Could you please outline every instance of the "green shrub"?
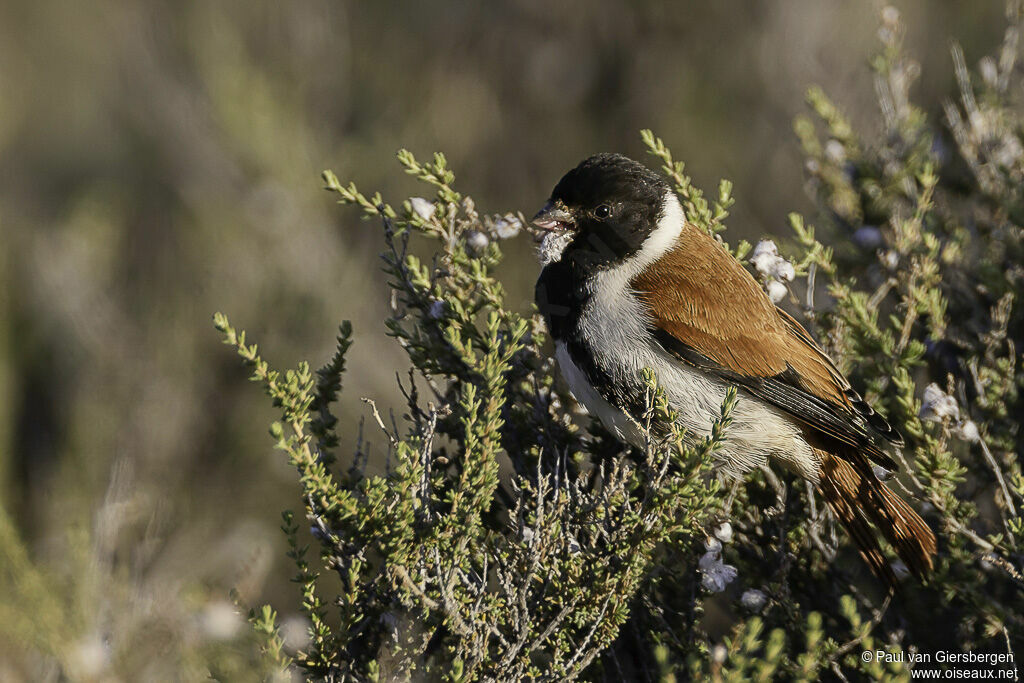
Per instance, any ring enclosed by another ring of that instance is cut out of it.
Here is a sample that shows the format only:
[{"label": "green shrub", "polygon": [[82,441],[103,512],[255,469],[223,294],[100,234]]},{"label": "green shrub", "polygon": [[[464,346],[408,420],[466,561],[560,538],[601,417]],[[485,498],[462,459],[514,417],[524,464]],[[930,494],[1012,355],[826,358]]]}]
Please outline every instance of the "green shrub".
[{"label": "green shrub", "polygon": [[[308,648],[286,652],[271,607],[251,611],[251,620],[276,664],[329,680],[514,680],[723,678],[727,679],[908,678],[912,662],[863,661],[862,652],[1005,651],[1024,641],[1022,558],[1024,483],[1019,463],[1024,314],[1021,307],[1024,152],[1018,57],[1020,9],[1014,2],[1002,51],[970,74],[957,47],[953,52],[960,97],[946,106],[944,128],[911,103],[909,90],[918,69],[900,48],[902,29],[894,9],[883,10],[882,51],[872,63],[882,115],[879,135],[861,137],[821,89],[808,93],[812,113],[795,122],[828,247],[802,216],[789,216],[794,238],[781,249],[796,267],[787,300],[875,409],[901,427],[906,443],[903,474],[894,482],[923,514],[940,538],[935,573],[923,584],[908,579],[894,596],[875,583],[809,484],[764,470],[742,481],[718,480],[711,466],[736,394],[727,398],[713,436],[695,450],[684,446],[653,375],[649,380],[645,451],[626,450],[579,410],[558,379],[539,317],[511,311],[499,280],[502,240],[522,227],[522,215],[488,215],[454,189],[454,176],[440,153],[428,164],[400,151],[401,166],[433,190],[433,200],[413,199],[396,208],[325,172],[327,189],[383,226],[387,247],[382,259],[393,301],[386,328],[410,359],[400,376],[405,414],[383,416],[368,398],[369,432],[344,456],[330,408],[340,389],[352,329],[342,324],[336,356],[315,374],[306,364],[280,373],[219,313],[214,320],[282,412],[270,433],[299,473],[303,514],[284,513],[284,530],[311,630]],[[642,138],[676,186],[690,220],[713,234],[721,233],[733,198],[726,180],[712,202],[696,189],[662,141],[646,130]],[[369,433],[387,445],[386,456],[370,456]],[[741,242],[732,253],[743,259],[751,246]]]}]

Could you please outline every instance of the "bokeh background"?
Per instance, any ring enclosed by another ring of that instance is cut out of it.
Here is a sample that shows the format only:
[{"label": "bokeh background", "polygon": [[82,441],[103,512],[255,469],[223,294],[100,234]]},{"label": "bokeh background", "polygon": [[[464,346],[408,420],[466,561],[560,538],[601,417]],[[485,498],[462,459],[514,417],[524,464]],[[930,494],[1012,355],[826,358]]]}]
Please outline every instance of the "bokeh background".
[{"label": "bokeh background", "polygon": [[[307,358],[316,367],[329,358],[338,321],[351,318],[357,331],[341,406],[343,430],[354,440],[366,395],[391,402],[403,356],[382,332],[387,290],[377,267],[379,229],[322,192],[319,174],[325,167],[394,203],[428,191],[400,172],[393,152],[405,146],[422,158],[438,149],[448,154],[459,188],[488,213],[537,209],[561,173],[592,152],[610,150],[643,156],[638,129],[651,126],[685,161],[699,185],[712,189],[722,176],[736,183],[730,240],[783,233],[788,211],[813,212],[791,123],[810,84],[821,84],[863,130],[877,127],[869,58],[876,49],[879,3],[832,0],[644,2],[615,1],[394,2],[222,0],[0,1],[0,500],[39,575],[65,593],[25,614],[25,605],[6,604],[3,618],[42,626],[33,650],[0,635],[0,680],[77,670],[79,677],[136,676],[150,679],[204,665],[194,643],[237,637],[226,594],[234,586],[246,602],[272,601],[301,641],[302,623],[289,620],[297,595],[278,529],[280,509],[299,508],[297,481],[265,432],[274,412],[212,328],[210,315],[220,309],[255,339],[279,368]],[[897,3],[908,26],[906,45],[923,65],[917,98],[932,113],[953,90],[949,45],[959,40],[971,65],[994,48],[1004,31],[1002,2],[915,2]],[[526,235],[508,243],[504,272],[514,302],[529,308],[536,268]],[[75,645],[70,652],[36,656],[48,629]],[[130,646],[157,639],[161,647]]]}]

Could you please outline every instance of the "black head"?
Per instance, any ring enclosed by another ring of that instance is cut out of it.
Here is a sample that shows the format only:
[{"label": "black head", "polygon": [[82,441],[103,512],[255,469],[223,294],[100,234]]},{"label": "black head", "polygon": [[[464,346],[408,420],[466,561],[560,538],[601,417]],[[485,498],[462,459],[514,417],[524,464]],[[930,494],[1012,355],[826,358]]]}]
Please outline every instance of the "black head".
[{"label": "black head", "polygon": [[565,175],[554,188],[549,201],[534,219],[534,224],[544,232],[540,256],[543,263],[567,259],[587,268],[598,268],[612,265],[636,253],[657,225],[669,187],[659,176],[641,164],[619,154],[604,153],[589,157]]}]

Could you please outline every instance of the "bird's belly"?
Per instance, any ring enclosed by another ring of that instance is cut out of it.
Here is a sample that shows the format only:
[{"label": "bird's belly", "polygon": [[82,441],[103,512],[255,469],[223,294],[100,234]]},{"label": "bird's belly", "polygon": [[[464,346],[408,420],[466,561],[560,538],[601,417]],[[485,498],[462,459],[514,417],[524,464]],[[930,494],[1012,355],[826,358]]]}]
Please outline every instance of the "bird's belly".
[{"label": "bird's belly", "polygon": [[[678,413],[678,424],[686,430],[685,438],[692,446],[710,434],[713,424],[718,419],[729,384],[678,361],[652,342],[651,346],[641,343],[627,353],[592,355],[593,363],[620,389],[616,394],[643,397],[644,387],[641,372],[645,366],[653,370],[672,408]],[[725,444],[716,454],[721,468],[731,475],[738,475],[764,464],[770,459],[812,481],[818,481],[818,461],[794,420],[775,407],[741,391],[733,412],[733,422],[727,430]],[[644,437],[636,421],[626,414],[622,402],[593,384],[562,341],[556,344],[556,355],[562,373],[575,397],[619,439],[638,447],[644,446]]]},{"label": "bird's belly", "polygon": [[583,370],[574,361],[565,343],[560,341],[556,345],[556,357],[562,374],[575,398],[593,415],[600,419],[606,428],[621,440],[639,447],[643,444],[642,434],[632,419],[621,409],[611,404],[590,381]]}]

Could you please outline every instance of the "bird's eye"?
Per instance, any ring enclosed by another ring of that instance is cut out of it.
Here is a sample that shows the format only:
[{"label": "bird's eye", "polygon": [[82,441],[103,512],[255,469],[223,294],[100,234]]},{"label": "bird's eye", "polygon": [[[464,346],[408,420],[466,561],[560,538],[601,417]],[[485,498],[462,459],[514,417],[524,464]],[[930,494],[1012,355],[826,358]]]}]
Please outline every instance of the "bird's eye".
[{"label": "bird's eye", "polygon": [[608,218],[611,214],[611,209],[607,204],[602,204],[597,207],[594,211],[594,216],[599,219],[604,219]]}]

